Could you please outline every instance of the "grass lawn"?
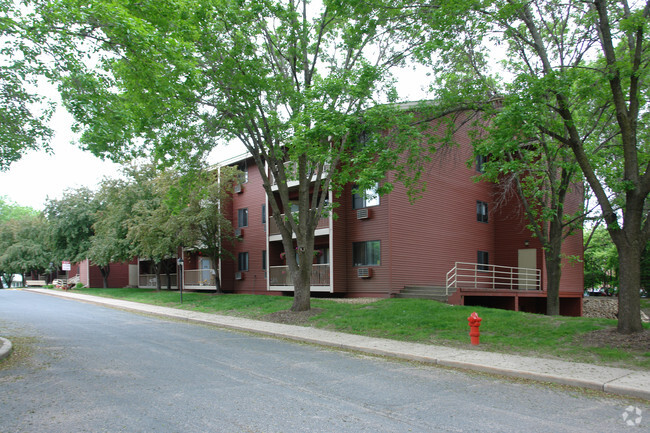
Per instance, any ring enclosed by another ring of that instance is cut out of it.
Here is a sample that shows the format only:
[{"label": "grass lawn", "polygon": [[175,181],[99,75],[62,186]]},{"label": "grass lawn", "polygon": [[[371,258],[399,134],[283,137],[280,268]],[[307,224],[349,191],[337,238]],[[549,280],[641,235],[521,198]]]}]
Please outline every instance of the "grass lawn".
[{"label": "grass lawn", "polygon": [[[407,341],[469,348],[469,328],[467,318],[475,310],[482,319],[480,349],[485,350],[557,358],[603,365],[620,366],[642,369],[650,369],[650,344],[632,344],[625,347],[616,347],[593,337],[593,331],[616,328],[616,320],[586,318],[556,317],[479,307],[452,306],[428,300],[404,299],[381,299],[367,304],[343,303],[325,299],[312,299],[313,314],[302,325],[358,334]],[[178,291],[156,291],[148,289],[82,289],[75,292],[203,312],[240,316],[264,320],[266,315],[289,309],[292,302],[292,297],[254,295],[216,295],[184,292],[182,306]],[[650,342],[650,324],[645,324],[646,342]],[[650,300],[642,300],[642,308],[650,308]]]}]

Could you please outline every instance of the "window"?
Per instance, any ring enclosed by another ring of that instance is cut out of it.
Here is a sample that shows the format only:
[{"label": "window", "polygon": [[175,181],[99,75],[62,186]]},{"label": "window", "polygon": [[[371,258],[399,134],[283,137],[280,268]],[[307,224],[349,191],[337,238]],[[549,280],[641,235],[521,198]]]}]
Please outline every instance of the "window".
[{"label": "window", "polygon": [[249,226],[248,225],[248,210],[249,209],[245,208],[243,209],[239,209],[238,212],[238,227],[240,228]]},{"label": "window", "polygon": [[353,193],[353,209],[357,209],[380,205],[379,196],[377,193],[378,185],[377,183],[374,187],[360,192],[355,184],[352,189]]},{"label": "window", "polygon": [[357,242],[353,243],[353,266],[376,266],[380,265],[380,241],[368,241],[366,242]]},{"label": "window", "polygon": [[485,202],[481,201],[477,201],[476,209],[477,215],[477,221],[487,223],[488,221],[488,204]]},{"label": "window", "polygon": [[236,167],[239,171],[238,175],[238,179],[240,184],[247,183],[248,181],[248,168],[246,162],[243,162]]},{"label": "window", "polygon": [[267,269],[267,265],[266,262],[267,258],[266,254],[266,250],[262,250],[262,269],[265,270]]},{"label": "window", "polygon": [[262,223],[265,224],[266,224],[267,215],[266,212],[266,205],[264,204],[262,204]]},{"label": "window", "polygon": [[483,166],[487,161],[487,157],[483,155],[477,155],[476,158],[476,171],[480,173],[484,173],[485,171],[484,166]]},{"label": "window", "polygon": [[488,271],[489,257],[488,252],[486,251],[477,251],[477,270],[482,271]]},{"label": "window", "polygon": [[248,271],[249,269],[249,257],[248,252],[240,252],[238,255],[238,271]]}]

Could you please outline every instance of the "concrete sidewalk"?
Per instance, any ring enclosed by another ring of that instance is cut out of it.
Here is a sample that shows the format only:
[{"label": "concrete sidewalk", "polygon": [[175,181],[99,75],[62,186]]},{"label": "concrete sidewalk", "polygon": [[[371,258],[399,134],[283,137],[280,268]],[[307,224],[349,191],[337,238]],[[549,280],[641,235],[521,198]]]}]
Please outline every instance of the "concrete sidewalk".
[{"label": "concrete sidewalk", "polygon": [[650,400],[650,372],[600,366],[588,364],[488,352],[475,349],[458,349],[441,346],[404,342],[386,339],[374,338],[299,326],[288,325],[220,315],[203,313],[68,292],[64,292],[45,289],[25,289],[33,292],[82,301],[116,308],[232,329],[350,350],[401,359],[418,361],[438,365],[491,373],[507,376],[593,389],[610,393]]}]

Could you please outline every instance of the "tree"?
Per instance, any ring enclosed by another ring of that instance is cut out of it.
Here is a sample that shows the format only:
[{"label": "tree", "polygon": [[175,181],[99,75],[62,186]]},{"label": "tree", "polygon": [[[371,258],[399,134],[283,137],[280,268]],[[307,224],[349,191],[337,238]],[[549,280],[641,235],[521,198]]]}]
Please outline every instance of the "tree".
[{"label": "tree", "polygon": [[[245,145],[259,168],[274,220],[280,230],[285,251],[293,250],[295,237],[298,255],[287,254],[289,270],[295,286],[293,311],[310,309],[310,280],[315,226],[329,206],[329,191],[339,192],[344,184],[354,181],[363,190],[382,180],[379,193],[389,192],[392,185],[384,179],[386,171],[393,168],[398,178],[416,191],[417,173],[424,161],[418,130],[412,127],[412,113],[390,103],[397,101],[390,74],[391,68],[401,64],[411,48],[410,39],[401,38],[401,23],[392,22],[393,10],[375,8],[362,1],[325,0],[320,6],[299,0],[157,2],[155,8],[148,3],[84,1],[62,0],[44,3],[35,12],[49,33],[53,20],[61,23],[55,36],[58,43],[78,50],[80,37],[87,44],[96,42],[103,71],[91,71],[82,64],[81,57],[66,57],[66,69],[59,75],[64,101],[83,131],[81,141],[95,153],[117,159],[145,149],[153,152],[158,159],[169,160],[192,157],[213,148],[216,139],[236,139]],[[291,212],[289,181],[297,181],[298,212]]]},{"label": "tree", "polygon": [[223,212],[224,208],[232,199],[234,185],[238,180],[240,173],[236,168],[225,166],[215,170],[205,169],[193,173],[189,186],[182,185],[187,178],[181,178],[177,190],[181,192],[185,199],[174,200],[182,205],[179,210],[178,215],[182,230],[183,245],[194,247],[211,258],[215,277],[216,293],[222,293],[219,272],[217,265],[223,257],[234,257],[226,247],[236,241],[234,234],[232,223]]},{"label": "tree", "polygon": [[47,199],[45,206],[45,214],[50,224],[50,233],[48,237],[56,262],[66,261],[79,262],[87,259],[94,233],[93,227],[97,217],[97,202],[94,198],[94,192],[85,186],[77,189],[69,189],[65,191],[61,199]]},{"label": "tree", "polygon": [[170,269],[165,260],[175,257],[182,240],[181,236],[181,226],[179,221],[172,211],[172,207],[167,204],[171,186],[175,183],[177,175],[169,170],[159,171],[152,165],[145,165],[127,170],[130,176],[129,182],[122,191],[122,198],[130,207],[129,213],[124,222],[126,229],[126,239],[130,244],[132,255],[150,259],[154,264],[157,291],[161,289],[161,274],[164,270],[167,274],[167,289],[171,289]]},{"label": "tree", "polygon": [[28,43],[24,37],[26,29],[22,25],[22,18],[20,9],[16,7],[16,2],[12,0],[0,0],[0,96],[0,171],[7,170],[13,162],[19,159],[29,150],[48,149],[47,143],[51,137],[52,131],[47,124],[53,112],[52,107],[36,90],[38,78],[44,74],[44,67],[39,57],[40,51],[37,45]]},{"label": "tree", "polygon": [[132,245],[127,238],[127,229],[126,222],[130,216],[131,204],[126,198],[124,193],[127,186],[125,181],[121,179],[104,179],[99,188],[95,198],[98,203],[96,221],[93,226],[94,233],[88,253],[88,258],[99,267],[103,278],[103,286],[107,289],[111,263],[117,263],[129,260],[134,256]]},{"label": "tree", "polygon": [[521,107],[530,97],[525,91],[517,92],[513,89],[505,99],[498,111],[493,114],[485,133],[473,142],[476,156],[487,156],[487,160],[483,165],[484,174],[480,178],[498,183],[503,188],[497,201],[506,201],[513,192],[518,196],[528,221],[528,228],[543,246],[546,269],[547,315],[558,315],[560,311],[559,293],[563,259],[562,248],[563,240],[581,228],[583,211],[579,203],[573,202],[573,209],[568,209],[567,196],[573,192],[573,196],[582,196],[577,188],[581,187],[580,171],[569,150],[539,132],[538,124],[548,125],[548,120],[540,117],[529,119],[522,115]]},{"label": "tree", "polygon": [[585,288],[603,287],[618,287],[618,257],[615,245],[611,244],[611,239],[608,234],[606,228],[598,226],[594,229],[592,233],[585,237],[584,263],[585,275]]},{"label": "tree", "polygon": [[35,209],[29,207],[21,206],[13,202],[4,196],[0,196],[0,222],[2,222],[15,219],[19,219],[25,217],[38,215],[38,211],[34,210]]},{"label": "tree", "polygon": [[[522,86],[533,97],[519,109],[527,122],[539,116],[547,123],[533,122],[539,134],[571,150],[587,182],[597,198],[611,238],[618,250],[620,284],[618,322],[618,332],[625,333],[641,332],[639,289],[640,283],[640,255],[650,235],[647,198],[650,191],[650,153],[648,147],[648,77],[650,40],[647,36],[650,14],[650,1],[630,5],[627,1],[611,2],[604,0],[559,2],[555,0],[511,1],[447,2],[439,3],[428,23],[433,41],[440,47],[441,63],[461,53],[474,71],[490,65],[480,61],[497,46],[504,45],[506,52],[501,65],[509,77],[503,89],[506,95]],[[452,83],[463,82],[470,75],[458,70]],[[487,82],[470,79],[466,85],[485,88]],[[498,81],[492,73],[490,83]],[[487,70],[475,75],[488,75]]]},{"label": "tree", "polygon": [[49,230],[48,229],[48,221],[41,215],[31,215],[18,219],[13,219],[0,223],[0,269],[10,285],[13,274],[22,274],[24,284],[28,272],[42,272],[49,268],[52,258],[51,253],[47,247]]},{"label": "tree", "polygon": [[[10,288],[14,273],[23,273],[22,268],[13,259],[21,257],[13,257],[10,261],[7,255],[4,260],[2,258],[10,248],[20,241],[17,234],[22,224],[31,224],[34,218],[38,217],[39,213],[32,208],[21,206],[11,201],[5,197],[0,197],[0,263],[4,263],[0,267],[0,288],[3,288],[3,280]],[[26,232],[31,237],[42,234]]]}]

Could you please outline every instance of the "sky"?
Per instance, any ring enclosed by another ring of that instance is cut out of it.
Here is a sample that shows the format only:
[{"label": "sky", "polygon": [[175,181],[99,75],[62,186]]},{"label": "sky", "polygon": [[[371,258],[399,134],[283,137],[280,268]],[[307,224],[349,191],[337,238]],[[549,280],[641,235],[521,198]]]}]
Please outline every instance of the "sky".
[{"label": "sky", "polygon": [[[0,172],[0,196],[11,202],[38,210],[43,210],[47,199],[60,199],[66,189],[73,189],[85,186],[95,190],[103,178],[119,176],[121,166],[109,161],[104,161],[87,151],[82,151],[74,142],[77,136],[70,130],[73,123],[72,116],[59,104],[50,124],[55,134],[50,144],[52,149],[50,154],[44,151],[33,151],[26,154],[18,161],[13,163],[8,171]],[[422,81],[423,73],[406,70],[399,74],[398,90],[402,100],[416,100],[423,97]],[[226,146],[221,146],[208,161],[215,163],[242,154],[245,150],[242,145],[230,144]],[[51,96],[55,100],[59,98]]]}]

